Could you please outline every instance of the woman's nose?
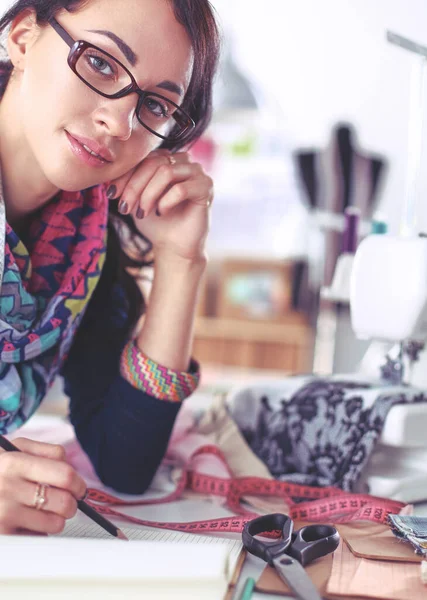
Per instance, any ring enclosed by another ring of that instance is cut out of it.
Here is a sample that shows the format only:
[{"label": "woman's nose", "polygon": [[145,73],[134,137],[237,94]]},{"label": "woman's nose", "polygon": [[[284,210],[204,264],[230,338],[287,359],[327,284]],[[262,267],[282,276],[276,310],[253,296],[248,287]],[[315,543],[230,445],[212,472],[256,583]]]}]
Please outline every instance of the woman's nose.
[{"label": "woman's nose", "polygon": [[119,138],[120,140],[125,141],[130,138],[134,125],[136,121],[135,117],[137,102],[137,98],[133,93],[119,99],[106,99],[106,102],[98,110],[96,116],[96,120],[108,129],[109,134],[113,137]]}]

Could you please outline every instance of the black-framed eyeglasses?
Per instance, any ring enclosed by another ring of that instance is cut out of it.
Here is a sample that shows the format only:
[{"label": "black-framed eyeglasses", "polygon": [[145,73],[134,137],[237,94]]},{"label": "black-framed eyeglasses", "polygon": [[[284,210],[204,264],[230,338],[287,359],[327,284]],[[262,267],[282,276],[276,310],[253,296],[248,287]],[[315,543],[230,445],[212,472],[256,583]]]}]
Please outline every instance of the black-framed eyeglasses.
[{"label": "black-framed eyeglasses", "polygon": [[138,95],[136,114],[139,122],[148,130],[155,135],[165,140],[172,141],[183,140],[195,126],[195,122],[191,118],[181,107],[161,94],[140,89],[133,76],[127,68],[110,54],[94,45],[82,40],[75,41],[53,17],[48,22],[70,48],[67,62],[72,71],[91,89],[102,96],[111,99],[118,99],[133,93]]}]

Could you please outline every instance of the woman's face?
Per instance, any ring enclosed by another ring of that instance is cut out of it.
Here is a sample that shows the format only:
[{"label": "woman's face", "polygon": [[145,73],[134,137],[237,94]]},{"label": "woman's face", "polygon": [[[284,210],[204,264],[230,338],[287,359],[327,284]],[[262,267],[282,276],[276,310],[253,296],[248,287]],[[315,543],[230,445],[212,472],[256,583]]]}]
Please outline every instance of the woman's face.
[{"label": "woman's face", "polygon": [[[21,61],[15,67],[16,108],[19,127],[31,154],[47,179],[57,188],[70,191],[81,189],[117,178],[131,170],[151,151],[160,145],[161,139],[152,134],[139,123],[135,115],[138,96],[134,93],[117,100],[107,99],[88,88],[68,66],[67,59],[70,48],[51,26],[35,27],[37,33],[31,40]],[[184,28],[175,19],[172,2],[165,0],[92,0],[76,13],[61,12],[56,15],[57,20],[74,40],[85,40],[107,51],[128,68],[141,89],[160,93],[178,104],[182,103],[184,97],[166,88],[164,82],[171,82],[168,88],[179,87],[184,93],[189,84],[193,63],[191,43]],[[79,141],[109,158],[109,162],[88,159],[87,153],[79,151]],[[110,37],[121,38],[117,45]]]}]

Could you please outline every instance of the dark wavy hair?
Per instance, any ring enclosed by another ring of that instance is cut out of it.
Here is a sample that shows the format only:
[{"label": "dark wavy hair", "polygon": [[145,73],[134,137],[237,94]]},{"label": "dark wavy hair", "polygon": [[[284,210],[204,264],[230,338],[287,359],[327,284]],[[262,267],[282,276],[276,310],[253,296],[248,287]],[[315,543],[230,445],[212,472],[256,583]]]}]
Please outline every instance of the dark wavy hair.
[{"label": "dark wavy hair", "polygon": [[[172,3],[177,21],[183,25],[192,44],[194,55],[194,64],[192,76],[182,106],[192,117],[197,125],[185,140],[173,143],[164,141],[160,147],[175,151],[182,149],[183,145],[189,146],[197,140],[205,130],[210,122],[212,111],[212,88],[219,55],[219,34],[213,8],[208,0],[167,0]],[[141,236],[134,224],[132,217],[120,215],[117,208],[118,202],[112,202],[110,206],[110,216],[108,226],[107,258],[99,284],[95,292],[92,304],[97,304],[96,297],[111,293],[110,287],[120,281],[126,292],[128,307],[126,329],[131,330],[145,310],[145,302],[134,275],[129,274],[128,269],[140,269],[153,263],[147,259],[152,248],[150,242]],[[4,33],[15,18],[25,10],[32,9],[35,13],[38,24],[44,25],[61,10],[76,12],[89,4],[91,0],[17,0],[0,20],[0,35]],[[0,85],[0,96],[3,94],[13,70],[12,64],[6,59],[1,62],[2,78]],[[124,248],[123,239],[130,236],[139,252],[130,254]]]}]

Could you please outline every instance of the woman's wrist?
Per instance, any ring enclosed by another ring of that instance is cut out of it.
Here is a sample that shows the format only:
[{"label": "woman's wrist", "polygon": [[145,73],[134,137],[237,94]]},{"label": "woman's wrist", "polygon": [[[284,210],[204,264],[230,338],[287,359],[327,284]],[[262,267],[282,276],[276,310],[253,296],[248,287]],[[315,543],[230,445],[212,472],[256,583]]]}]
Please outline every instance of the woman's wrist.
[{"label": "woman's wrist", "polygon": [[206,256],[201,256],[190,258],[178,256],[168,251],[155,253],[154,278],[143,326],[135,341],[138,349],[155,362],[173,370],[182,371],[187,371],[190,364],[194,318],[201,282],[206,268],[207,260]]},{"label": "woman's wrist", "polygon": [[201,278],[205,271],[208,261],[206,253],[201,253],[197,255],[186,257],[173,252],[167,249],[163,249],[154,251],[155,271],[155,276],[166,272],[177,273]]}]

